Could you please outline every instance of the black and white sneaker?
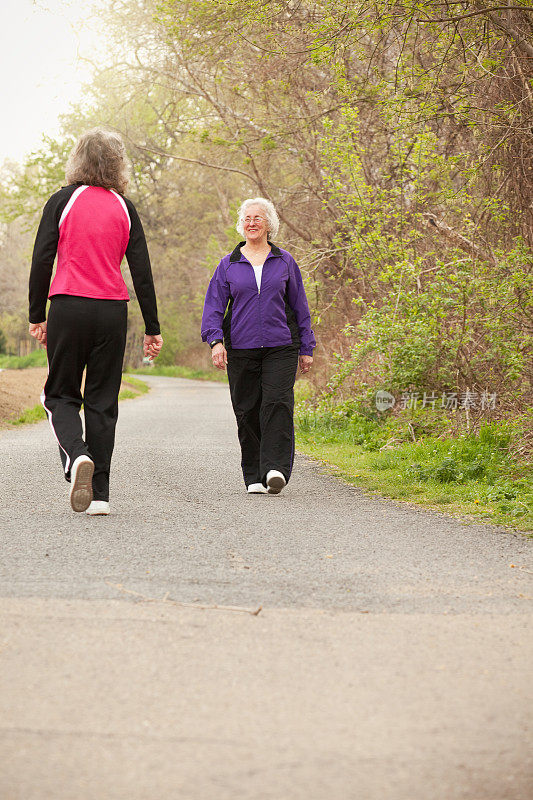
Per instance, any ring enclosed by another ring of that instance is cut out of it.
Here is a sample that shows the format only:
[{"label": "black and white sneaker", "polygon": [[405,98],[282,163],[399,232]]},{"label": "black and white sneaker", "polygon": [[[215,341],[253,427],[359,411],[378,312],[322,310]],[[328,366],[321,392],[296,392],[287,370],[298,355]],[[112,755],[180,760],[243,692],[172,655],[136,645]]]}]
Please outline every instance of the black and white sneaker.
[{"label": "black and white sneaker", "polygon": [[71,468],[71,477],[70,502],[72,509],[76,512],[85,512],[91,503],[93,495],[92,481],[94,470],[94,463],[87,455],[82,455],[75,459]]},{"label": "black and white sneaker", "polygon": [[267,473],[266,480],[267,485],[268,489],[267,490],[269,494],[276,494],[280,493],[287,483],[283,474],[277,470],[272,469]]}]

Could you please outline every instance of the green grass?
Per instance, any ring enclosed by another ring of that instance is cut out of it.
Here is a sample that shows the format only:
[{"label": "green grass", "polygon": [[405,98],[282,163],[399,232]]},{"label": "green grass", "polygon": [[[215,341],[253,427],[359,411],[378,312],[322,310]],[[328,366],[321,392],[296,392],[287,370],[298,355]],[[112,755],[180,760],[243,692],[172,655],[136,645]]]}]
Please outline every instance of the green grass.
[{"label": "green grass", "polygon": [[123,382],[126,383],[134,388],[137,394],[144,394],[148,392],[150,388],[147,383],[139,379],[134,377],[129,373],[123,375]]},{"label": "green grass", "polygon": [[183,366],[160,366],[156,365],[153,367],[144,367],[136,369],[128,369],[128,373],[184,378],[188,379],[227,382],[227,373],[216,369],[209,370],[199,369]]},{"label": "green grass", "polygon": [[435,507],[524,531],[533,531],[533,471],[531,465],[517,461],[511,455],[511,442],[520,435],[520,425],[515,422],[495,422],[484,425],[479,432],[451,436],[447,417],[417,415],[379,418],[377,414],[356,412],[345,407],[318,412],[300,404],[296,414],[297,449],[324,462],[333,473],[354,484],[389,497]]},{"label": "green grass", "polygon": [[119,401],[129,399],[133,399],[149,391],[149,386],[143,381],[128,374],[123,374],[123,382],[127,384],[129,388],[122,389],[119,395]]},{"label": "green grass", "polygon": [[31,408],[24,410],[18,418],[9,421],[9,425],[17,426],[25,424],[31,424],[39,422],[46,418],[46,412],[42,405],[39,404]]},{"label": "green grass", "polygon": [[31,352],[29,355],[20,357],[7,355],[0,355],[0,368],[5,369],[23,369],[31,367],[43,367],[47,366],[46,350],[42,349],[38,349]]}]

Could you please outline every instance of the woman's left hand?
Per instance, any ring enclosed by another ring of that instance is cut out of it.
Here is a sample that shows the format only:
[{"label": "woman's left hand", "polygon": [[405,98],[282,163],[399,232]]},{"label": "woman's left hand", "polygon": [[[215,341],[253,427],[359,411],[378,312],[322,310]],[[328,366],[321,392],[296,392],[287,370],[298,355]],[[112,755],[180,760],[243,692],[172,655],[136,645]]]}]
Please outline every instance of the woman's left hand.
[{"label": "woman's left hand", "polygon": [[308,355],[300,355],[299,358],[300,370],[302,374],[308,373],[310,369],[313,362],[313,357]]}]

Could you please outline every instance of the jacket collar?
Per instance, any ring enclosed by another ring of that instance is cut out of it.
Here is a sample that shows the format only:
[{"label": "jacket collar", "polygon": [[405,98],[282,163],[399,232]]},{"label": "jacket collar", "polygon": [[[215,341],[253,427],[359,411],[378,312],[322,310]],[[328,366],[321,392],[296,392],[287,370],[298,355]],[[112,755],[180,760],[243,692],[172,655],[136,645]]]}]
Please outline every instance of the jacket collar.
[{"label": "jacket collar", "polygon": [[[246,243],[246,241],[241,241],[235,248],[230,255],[230,263],[236,262],[240,261],[241,257],[241,249]],[[271,249],[271,254],[277,257],[281,257],[281,251],[279,247],[272,243],[273,242],[267,241]]]}]

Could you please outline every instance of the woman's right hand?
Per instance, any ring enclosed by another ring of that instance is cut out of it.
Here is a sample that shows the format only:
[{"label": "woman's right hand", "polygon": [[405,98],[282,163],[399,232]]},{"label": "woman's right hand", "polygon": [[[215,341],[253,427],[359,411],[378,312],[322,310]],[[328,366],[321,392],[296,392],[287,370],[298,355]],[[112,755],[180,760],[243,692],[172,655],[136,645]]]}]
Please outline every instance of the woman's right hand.
[{"label": "woman's right hand", "polygon": [[212,362],[215,367],[221,370],[225,370],[227,363],[227,351],[222,343],[218,343],[213,347],[211,352]]},{"label": "woman's right hand", "polygon": [[161,335],[149,335],[145,334],[143,344],[143,352],[144,356],[149,358],[150,362],[151,361],[158,356],[163,344],[163,340]]}]

